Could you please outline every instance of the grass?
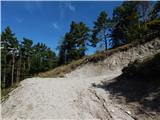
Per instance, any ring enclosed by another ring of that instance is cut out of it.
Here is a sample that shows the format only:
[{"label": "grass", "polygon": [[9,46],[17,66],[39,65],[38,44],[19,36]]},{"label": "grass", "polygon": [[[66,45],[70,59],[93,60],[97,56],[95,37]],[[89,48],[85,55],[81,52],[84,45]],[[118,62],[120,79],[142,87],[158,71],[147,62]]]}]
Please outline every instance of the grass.
[{"label": "grass", "polygon": [[9,93],[14,90],[14,89],[18,87],[18,84],[14,84],[12,87],[4,88],[6,89],[1,89],[1,102],[5,101],[9,96]]},{"label": "grass", "polygon": [[60,66],[52,70],[46,72],[42,72],[37,75],[34,76],[43,77],[64,77],[65,74],[70,72],[74,70],[78,67],[85,64],[90,63],[95,63],[99,61],[101,61],[112,55],[117,52],[123,51],[127,51],[129,49],[133,47],[137,47],[135,46],[146,43],[146,42],[151,40],[153,39],[149,39],[145,40],[141,40],[127,44],[120,46],[116,48],[110,49],[106,51],[104,51],[97,53],[94,54],[89,56],[86,56],[78,60],[74,61],[69,64]]},{"label": "grass", "polygon": [[71,63],[66,65],[60,66],[52,70],[45,72],[40,73],[37,75],[35,76],[42,77],[64,77],[65,74],[70,72],[79,66],[80,66],[85,63],[84,60],[86,58],[83,58],[76,61],[74,61]]},{"label": "grass", "polygon": [[46,72],[42,72],[37,75],[34,76],[43,77],[64,77],[65,74],[70,72],[77,68],[78,67],[87,63],[96,63],[96,62],[104,60],[106,58],[111,55],[115,53],[115,52],[122,51],[126,50],[130,48],[132,44],[126,44],[128,45],[124,45],[117,48],[112,49],[102,52],[98,53],[88,56],[86,56],[78,60],[74,61],[69,64],[60,66],[52,70]]}]

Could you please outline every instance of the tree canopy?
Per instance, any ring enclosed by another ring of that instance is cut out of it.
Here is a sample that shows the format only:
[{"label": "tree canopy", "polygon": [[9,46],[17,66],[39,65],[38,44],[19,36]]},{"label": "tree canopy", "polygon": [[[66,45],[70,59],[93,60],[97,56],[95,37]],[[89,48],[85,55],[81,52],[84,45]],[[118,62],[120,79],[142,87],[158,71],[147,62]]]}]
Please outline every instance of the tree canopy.
[{"label": "tree canopy", "polygon": [[1,35],[1,58],[2,68],[1,83],[2,88],[5,88],[11,86],[15,83],[17,83],[21,80],[34,74],[40,72],[48,70],[53,68],[57,66],[57,57],[55,53],[43,43],[38,43],[34,45],[33,46],[33,41],[27,38],[23,38],[23,41],[21,42],[18,41],[15,35],[11,30],[9,26],[4,30]]}]

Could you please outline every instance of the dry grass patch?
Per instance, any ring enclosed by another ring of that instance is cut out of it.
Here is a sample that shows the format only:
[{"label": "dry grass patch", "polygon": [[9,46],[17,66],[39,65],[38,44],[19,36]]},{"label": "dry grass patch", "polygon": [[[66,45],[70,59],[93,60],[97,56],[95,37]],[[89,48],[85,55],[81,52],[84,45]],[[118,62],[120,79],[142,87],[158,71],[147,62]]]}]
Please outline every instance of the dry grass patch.
[{"label": "dry grass patch", "polygon": [[35,76],[44,77],[64,77],[65,74],[70,72],[74,70],[78,67],[87,63],[95,63],[103,60],[117,52],[123,51],[127,51],[129,49],[133,47],[136,47],[138,45],[143,44],[152,40],[154,39],[148,39],[146,40],[141,40],[127,44],[120,46],[119,47],[110,49],[106,51],[104,51],[97,53],[94,54],[89,56],[86,56],[78,60],[76,60],[72,62],[71,63],[66,65],[60,66],[52,70],[45,72],[40,73],[37,75]]},{"label": "dry grass patch", "polygon": [[7,98],[8,100],[9,94],[9,93],[19,86],[19,84],[14,84],[13,86],[8,88],[2,89],[1,90],[1,102],[4,102]]},{"label": "dry grass patch", "polygon": [[60,66],[52,70],[45,72],[40,73],[37,75],[35,76],[42,77],[64,77],[65,74],[70,72],[75,69],[79,66],[80,66],[85,63],[85,61],[84,63],[85,58],[83,58],[76,61],[74,61],[71,63],[66,65]]}]

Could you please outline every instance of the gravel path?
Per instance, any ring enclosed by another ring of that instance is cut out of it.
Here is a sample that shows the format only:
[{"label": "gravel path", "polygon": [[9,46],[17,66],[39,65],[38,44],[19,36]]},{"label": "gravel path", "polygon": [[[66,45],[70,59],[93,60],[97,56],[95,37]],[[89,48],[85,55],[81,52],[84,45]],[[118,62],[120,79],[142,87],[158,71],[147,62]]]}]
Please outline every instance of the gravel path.
[{"label": "gravel path", "polygon": [[2,104],[2,117],[10,120],[21,119],[74,119],[113,119],[129,117],[121,112],[116,112],[120,115],[115,115],[114,112],[117,108],[113,105],[107,96],[109,96],[103,90],[93,88],[91,84],[94,83],[100,83],[100,81],[113,78],[119,75],[121,73],[117,71],[111,74],[107,75],[90,77],[86,78],[84,77],[79,79],[71,75],[69,75],[64,78],[30,78],[25,80],[21,82],[20,86],[10,93],[10,97]]}]

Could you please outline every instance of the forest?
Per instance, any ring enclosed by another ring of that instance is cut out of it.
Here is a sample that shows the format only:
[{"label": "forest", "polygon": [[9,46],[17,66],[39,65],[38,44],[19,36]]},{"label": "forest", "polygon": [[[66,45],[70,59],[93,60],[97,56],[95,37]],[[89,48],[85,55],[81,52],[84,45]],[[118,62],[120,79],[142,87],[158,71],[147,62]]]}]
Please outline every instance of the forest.
[{"label": "forest", "polygon": [[89,28],[82,20],[81,22],[71,21],[70,28],[67,33],[65,33],[62,41],[57,47],[59,51],[58,55],[43,43],[35,43],[30,39],[24,37],[22,41],[18,40],[15,33],[11,29],[8,25],[5,30],[1,34],[1,88],[4,89],[14,85],[18,83],[22,80],[26,78],[30,77],[40,72],[46,71],[54,68],[61,65],[68,64],[75,60],[77,60],[85,56],[88,47],[98,48],[96,52],[105,51],[103,50],[113,49],[119,46],[144,39],[146,35],[154,32],[158,32],[160,28],[160,1],[155,2],[145,1],[147,2],[141,1],[142,2],[134,1],[130,2],[126,1],[119,6],[113,10],[112,18],[108,16],[107,11],[101,11],[97,18],[93,23],[93,27]]}]

